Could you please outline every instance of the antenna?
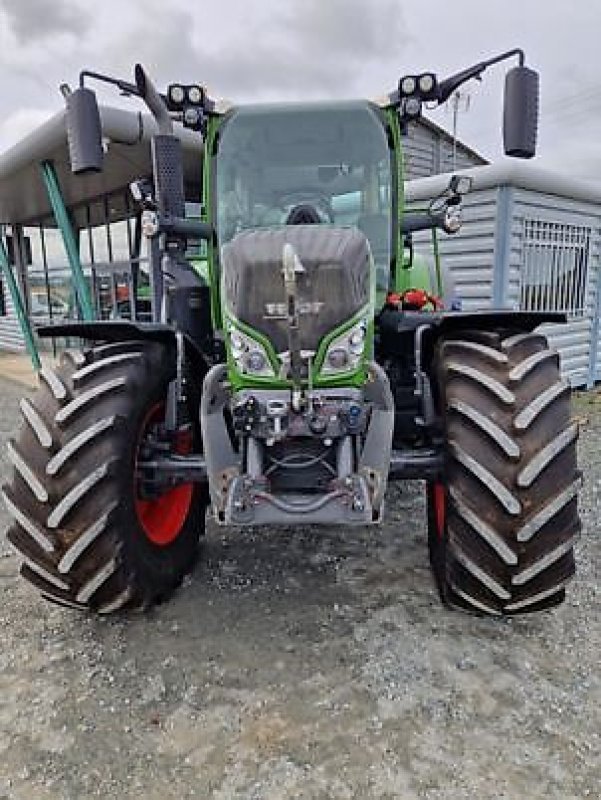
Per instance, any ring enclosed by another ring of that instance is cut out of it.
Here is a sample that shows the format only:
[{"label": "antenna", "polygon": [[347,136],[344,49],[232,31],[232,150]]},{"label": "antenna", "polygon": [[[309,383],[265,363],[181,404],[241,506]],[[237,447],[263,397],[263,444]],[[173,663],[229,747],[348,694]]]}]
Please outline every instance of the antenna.
[{"label": "antenna", "polygon": [[456,169],[457,157],[457,141],[458,119],[460,113],[467,113],[471,104],[471,96],[468,92],[457,89],[452,96],[450,106],[453,114],[452,143],[453,141],[452,158],[452,167],[453,173]]}]

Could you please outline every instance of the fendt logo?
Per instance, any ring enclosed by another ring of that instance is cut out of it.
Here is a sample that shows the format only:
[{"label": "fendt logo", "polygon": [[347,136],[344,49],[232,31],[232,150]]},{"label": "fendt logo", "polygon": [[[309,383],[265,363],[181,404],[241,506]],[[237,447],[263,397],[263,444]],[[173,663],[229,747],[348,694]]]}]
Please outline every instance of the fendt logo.
[{"label": "fendt logo", "polygon": [[[287,319],[287,308],[286,303],[265,303],[264,319]],[[303,302],[299,302],[297,306],[297,313],[300,315],[319,315],[325,303],[321,301],[307,301]]]}]

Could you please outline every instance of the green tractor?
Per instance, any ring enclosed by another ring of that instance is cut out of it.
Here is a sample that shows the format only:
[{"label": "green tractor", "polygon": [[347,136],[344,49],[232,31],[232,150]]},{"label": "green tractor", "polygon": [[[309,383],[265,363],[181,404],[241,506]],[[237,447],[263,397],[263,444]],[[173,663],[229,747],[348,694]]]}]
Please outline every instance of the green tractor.
[{"label": "green tractor", "polygon": [[[542,323],[563,321],[561,314],[500,311],[462,314],[436,255],[431,266],[413,248],[415,231],[452,233],[460,227],[460,202],[471,181],[454,175],[446,192],[421,211],[405,212],[403,201],[403,137],[426,103],[442,104],[464,83],[507,57],[520,60],[506,75],[504,126],[505,152],[524,159],[535,155],[538,108],[538,74],[525,66],[521,50],[512,50],[441,81],[432,73],[402,76],[395,91],[378,102],[365,101],[220,107],[201,86],[174,84],[161,95],[138,65],[134,84],[86,71],[67,100],[67,123],[73,172],[102,170],[101,128],[95,94],[84,82],[99,79],[145,101],[157,124],[152,144],[153,179],[131,184],[149,242],[152,319],[143,323],[124,320],[63,323],[38,330],[41,336],[78,337],[86,344],[81,352],[65,352],[57,370],[42,369],[40,387],[31,399],[22,399],[23,427],[7,451],[15,471],[2,493],[15,522],[7,534],[22,559],[21,574],[54,603],[105,613],[166,600],[193,567],[208,508],[219,526],[375,525],[383,521],[388,481],[422,479],[426,482],[429,556],[440,596],[449,605],[485,615],[514,615],[560,604],[574,569],[573,545],[579,530],[577,507],[576,425],[570,421],[569,386],[560,376],[558,356],[535,329]],[[181,152],[173,121],[199,132],[204,142],[202,217],[186,219]],[[202,244],[201,257],[186,259],[189,243]]]}]

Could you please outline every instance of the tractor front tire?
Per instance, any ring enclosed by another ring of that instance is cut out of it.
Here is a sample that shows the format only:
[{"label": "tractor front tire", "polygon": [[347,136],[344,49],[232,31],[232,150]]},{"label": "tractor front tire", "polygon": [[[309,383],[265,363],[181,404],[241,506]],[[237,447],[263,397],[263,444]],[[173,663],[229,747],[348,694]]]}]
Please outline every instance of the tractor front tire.
[{"label": "tractor front tire", "polygon": [[[149,606],[169,597],[195,565],[199,537],[204,531],[206,500],[201,486],[190,484],[175,487],[152,501],[140,496],[135,469],[143,434],[162,420],[168,384],[174,378],[175,354],[163,344],[138,341],[99,345],[83,353],[65,353],[58,369],[43,368],[39,388],[32,398],[20,401],[24,421],[17,440],[9,442],[8,455],[14,467],[11,482],[3,487],[4,500],[15,522],[6,536],[22,559],[21,573],[47,599],[63,605],[107,613],[128,607]],[[191,421],[196,420],[196,409],[191,407]],[[192,434],[199,446],[199,431]]]},{"label": "tractor front tire", "polygon": [[570,419],[569,384],[560,375],[558,354],[549,347],[544,336],[536,333],[465,333],[439,342],[433,365],[434,388],[444,421],[446,440],[445,481],[427,484],[428,534],[431,565],[441,597],[446,604],[484,615],[502,616],[537,611],[562,603],[567,584],[575,572],[573,546],[580,530],[576,499],[581,482],[576,463],[577,424]]}]

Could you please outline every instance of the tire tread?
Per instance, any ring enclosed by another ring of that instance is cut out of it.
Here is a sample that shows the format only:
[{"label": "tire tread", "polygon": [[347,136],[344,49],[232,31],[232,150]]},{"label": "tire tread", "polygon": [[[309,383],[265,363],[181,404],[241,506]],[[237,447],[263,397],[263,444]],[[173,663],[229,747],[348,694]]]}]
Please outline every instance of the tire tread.
[{"label": "tire tread", "polygon": [[41,592],[42,597],[64,607],[109,613],[132,607],[147,607],[168,598],[194,566],[199,537],[204,523],[204,504],[201,510],[197,495],[185,532],[172,547],[153,549],[151,544],[132,545],[133,499],[128,500],[123,486],[133,485],[131,466],[138,428],[147,413],[148,402],[165,390],[175,363],[161,344],[135,341],[95,346],[83,353],[65,352],[57,369],[46,368],[34,397],[21,401],[23,424],[16,442],[9,444],[9,456],[14,465],[12,480],[2,488],[5,504],[14,521],[6,537],[21,559],[20,574]]},{"label": "tire tread", "polygon": [[[511,615],[553,607],[563,600],[566,587],[575,572],[573,548],[580,529],[576,499],[581,482],[576,463],[577,425],[570,420],[569,386],[561,379],[557,354],[540,334],[489,333],[484,345],[481,333],[462,333],[459,344],[451,339],[440,344],[435,361],[439,401],[444,413],[447,440],[446,523],[442,538],[434,531],[433,494],[428,493],[430,558],[441,596],[446,603],[478,614]],[[498,352],[499,358],[492,356],[490,350]],[[456,359],[461,351],[462,364]]]}]

